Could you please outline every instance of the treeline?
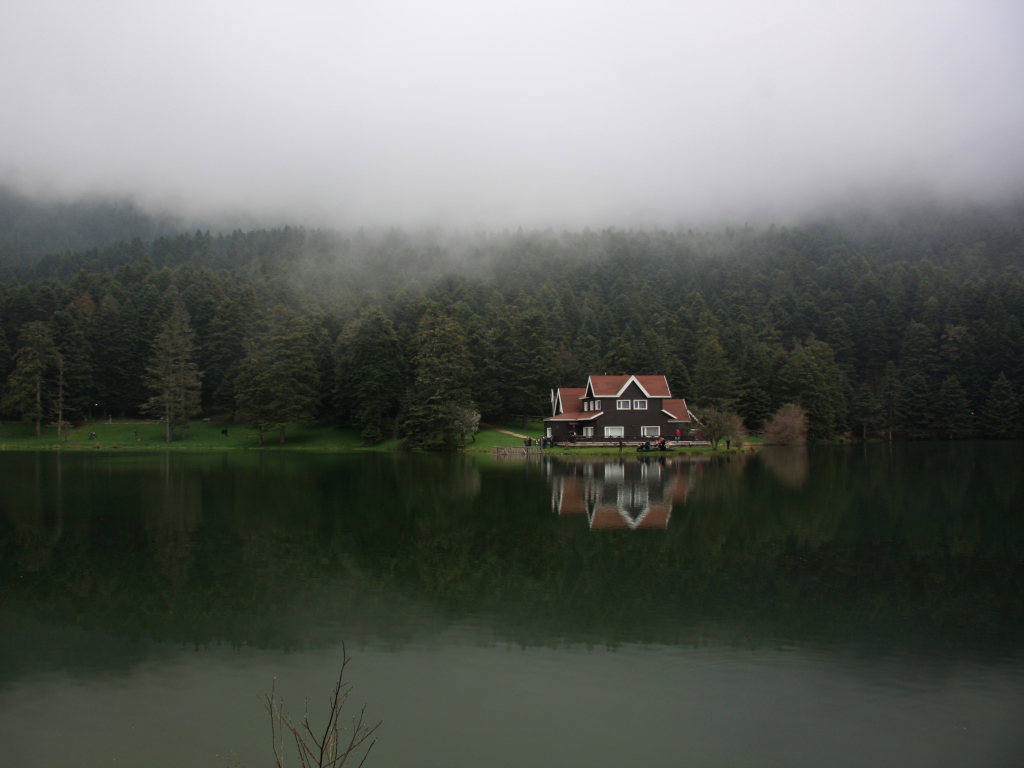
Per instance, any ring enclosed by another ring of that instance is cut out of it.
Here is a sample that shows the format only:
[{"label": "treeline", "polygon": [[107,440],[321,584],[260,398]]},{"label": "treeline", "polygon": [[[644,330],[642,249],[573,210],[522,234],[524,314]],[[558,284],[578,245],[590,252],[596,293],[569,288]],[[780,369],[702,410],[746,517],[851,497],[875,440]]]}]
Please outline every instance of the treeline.
[{"label": "treeline", "polygon": [[[806,408],[810,437],[894,435],[912,439],[1021,436],[1024,382],[1024,215],[1006,210],[924,214],[888,222],[843,220],[799,227],[692,232],[546,232],[458,235],[396,231],[337,233],[290,228],[213,236],[204,232],[0,263],[0,374],[7,383],[3,402],[9,416],[53,420],[57,402],[66,419],[139,413],[145,405],[171,419],[167,400],[181,399],[180,422],[197,413],[231,416],[267,433],[291,422],[313,420],[357,426],[370,442],[398,434],[427,447],[457,446],[478,418],[503,419],[548,413],[550,388],[582,385],[590,373],[668,374],[674,394],[698,406],[735,411],[755,430],[787,402]],[[168,388],[174,354],[193,372]]]}]

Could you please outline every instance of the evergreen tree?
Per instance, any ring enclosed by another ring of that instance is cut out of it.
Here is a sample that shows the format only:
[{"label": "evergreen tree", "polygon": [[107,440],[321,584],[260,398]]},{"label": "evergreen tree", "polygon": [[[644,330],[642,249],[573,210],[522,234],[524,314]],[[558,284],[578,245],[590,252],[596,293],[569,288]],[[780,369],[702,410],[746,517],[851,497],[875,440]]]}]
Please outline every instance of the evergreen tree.
[{"label": "evergreen tree", "polygon": [[782,374],[782,388],[786,398],[797,402],[807,410],[808,435],[815,438],[829,438],[844,427],[846,412],[846,401],[844,393],[844,377],[834,358],[834,354],[829,344],[811,338],[806,345],[797,343],[789,356],[788,363]]},{"label": "evergreen tree", "polygon": [[41,437],[41,422],[49,407],[49,388],[52,384],[52,373],[58,362],[59,354],[46,324],[38,320],[24,324],[19,338],[20,346],[15,356],[15,366],[8,378],[0,406],[5,412],[13,414],[34,425],[35,437]]},{"label": "evergreen tree", "polygon": [[929,381],[933,381],[938,369],[938,357],[936,341],[934,335],[928,327],[922,323],[912,322],[907,326],[902,342],[900,354],[900,365],[905,374],[917,373],[922,375]]},{"label": "evergreen tree", "polygon": [[241,362],[235,383],[237,418],[256,432],[261,446],[268,431],[279,429],[279,443],[284,444],[287,425],[291,423],[309,423],[314,419],[319,397],[319,381],[312,343],[313,331],[304,317],[294,315],[280,304],[273,310],[266,332],[245,342],[245,356]]},{"label": "evergreen tree", "polygon": [[858,363],[862,374],[881,373],[885,367],[889,356],[886,326],[883,313],[873,297],[865,303],[859,314],[859,326],[857,336]]},{"label": "evergreen tree", "polygon": [[608,375],[623,375],[631,373],[633,364],[633,346],[628,338],[621,336],[617,336],[610,341],[608,351],[604,357],[601,374]]},{"label": "evergreen tree", "polygon": [[882,398],[876,395],[866,384],[862,384],[857,390],[855,395],[850,404],[850,420],[852,428],[860,430],[862,440],[867,440],[868,434],[873,433],[885,425],[885,406]]},{"label": "evergreen tree", "polygon": [[239,290],[231,291],[218,288],[214,293],[212,314],[202,346],[201,357],[204,373],[203,404],[205,408],[217,411],[233,411],[235,405],[234,380],[237,375],[239,362],[244,353],[244,337],[253,334],[253,325],[256,315],[256,295],[252,285],[248,285]]},{"label": "evergreen tree", "polygon": [[406,377],[402,346],[394,326],[378,306],[371,306],[364,311],[358,320],[348,327],[340,334],[335,346],[336,376],[340,404],[351,423],[360,429],[364,441],[371,445],[394,434],[396,420],[406,388]]},{"label": "evergreen tree", "polygon": [[700,341],[697,348],[697,358],[693,373],[693,397],[695,402],[706,408],[710,408],[720,411],[728,410],[736,400],[737,388],[737,375],[735,369],[729,361],[717,335],[712,328],[706,327],[701,333]]},{"label": "evergreen tree", "polygon": [[461,423],[465,409],[475,410],[468,386],[471,375],[469,354],[466,348],[464,334],[459,322],[447,315],[431,308],[424,314],[416,340],[415,377],[408,404],[408,413],[404,426],[410,445],[430,449],[452,449],[460,447],[464,436]]},{"label": "evergreen tree", "polygon": [[165,425],[166,442],[172,442],[177,429],[182,439],[190,417],[200,413],[201,375],[193,359],[194,351],[193,333],[189,325],[188,314],[180,303],[175,306],[156,338],[147,372],[147,384],[154,393],[141,408],[146,412],[160,414]]},{"label": "evergreen tree", "polygon": [[991,387],[982,412],[982,425],[987,437],[1001,438],[1003,439],[1015,437],[1019,433],[1020,423],[1020,411],[1017,397],[1012,385],[1002,371]]},{"label": "evergreen tree", "polygon": [[136,384],[144,370],[140,357],[142,337],[137,315],[127,296],[119,299],[108,293],[100,303],[94,327],[94,336],[91,346],[95,351],[96,363],[96,399],[106,412],[122,412],[129,408],[136,408],[143,399],[143,395],[135,396],[139,389]]},{"label": "evergreen tree", "polygon": [[934,427],[941,434],[945,434],[950,439],[967,437],[973,427],[973,416],[964,390],[956,376],[951,375],[944,380],[938,391],[934,411]]},{"label": "evergreen tree", "polygon": [[13,362],[11,357],[11,353],[2,324],[0,324],[0,381],[5,381],[9,373],[13,367]]},{"label": "evergreen tree", "polygon": [[900,392],[898,416],[898,425],[905,436],[912,439],[927,439],[933,436],[932,427],[934,423],[933,395],[923,374],[919,373],[912,373],[903,380]]},{"label": "evergreen tree", "polygon": [[546,412],[549,400],[549,390],[555,377],[554,366],[554,348],[546,337],[546,324],[542,313],[535,309],[528,309],[516,315],[509,316],[508,320],[511,324],[507,338],[509,345],[503,356],[506,379],[504,383],[507,412],[511,415],[521,415],[525,427],[529,416]]},{"label": "evergreen tree", "polygon": [[64,383],[63,413],[70,419],[84,419],[86,415],[94,393],[94,385],[92,358],[92,349],[88,336],[88,317],[73,307],[68,310],[62,310],[54,313],[49,322],[55,344],[59,352],[62,363],[62,376]]},{"label": "evergreen tree", "polygon": [[892,441],[892,435],[898,424],[903,385],[899,373],[899,369],[893,361],[889,361],[886,365],[881,384],[881,398],[883,410],[883,418],[888,440]]}]

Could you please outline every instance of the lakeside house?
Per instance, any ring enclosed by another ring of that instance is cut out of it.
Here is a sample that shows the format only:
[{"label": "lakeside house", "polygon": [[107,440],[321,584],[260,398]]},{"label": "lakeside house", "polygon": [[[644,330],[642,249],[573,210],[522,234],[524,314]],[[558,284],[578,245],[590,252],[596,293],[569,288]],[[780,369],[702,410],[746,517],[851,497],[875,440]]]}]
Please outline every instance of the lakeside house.
[{"label": "lakeside house", "polygon": [[639,376],[633,375],[590,376],[584,388],[561,388],[552,391],[552,415],[545,419],[546,435],[560,442],[602,443],[655,441],[659,438],[686,441],[694,440],[698,422],[689,410],[684,399],[672,397],[666,377],[662,375]]}]

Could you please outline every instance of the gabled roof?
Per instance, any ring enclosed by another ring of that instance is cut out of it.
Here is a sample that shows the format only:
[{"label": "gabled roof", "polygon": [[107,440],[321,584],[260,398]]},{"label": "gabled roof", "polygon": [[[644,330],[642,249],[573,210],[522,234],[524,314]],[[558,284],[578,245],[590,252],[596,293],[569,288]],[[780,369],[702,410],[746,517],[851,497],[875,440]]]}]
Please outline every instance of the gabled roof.
[{"label": "gabled roof", "polygon": [[544,421],[578,421],[591,420],[603,415],[603,411],[584,411],[582,400],[585,394],[586,390],[582,388],[559,388],[555,395],[553,405],[553,415],[544,419]]},{"label": "gabled roof", "polygon": [[581,398],[585,396],[586,389],[582,388],[559,388],[556,392],[553,404],[553,416],[566,411],[575,412],[582,410]]},{"label": "gabled roof", "polygon": [[585,397],[618,397],[632,383],[636,383],[648,398],[670,398],[671,394],[666,377],[662,375],[641,376],[619,375],[617,376],[590,376],[585,392]]},{"label": "gabled roof", "polygon": [[692,415],[689,410],[684,399],[667,399],[662,402],[662,408],[663,412],[669,415],[671,421],[677,421],[688,422],[692,420]]}]

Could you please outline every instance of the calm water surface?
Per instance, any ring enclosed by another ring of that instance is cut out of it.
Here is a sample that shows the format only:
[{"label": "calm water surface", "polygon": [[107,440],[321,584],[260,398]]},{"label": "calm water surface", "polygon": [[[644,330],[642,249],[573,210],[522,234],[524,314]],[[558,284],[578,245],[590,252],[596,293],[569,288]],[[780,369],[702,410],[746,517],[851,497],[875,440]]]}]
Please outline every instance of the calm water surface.
[{"label": "calm water surface", "polygon": [[507,461],[468,457],[237,452],[224,454],[0,453],[0,636],[0,766],[217,766],[234,751],[252,768],[271,765],[266,717],[257,700],[275,678],[289,710],[298,715],[307,696],[317,723],[347,642],[354,699],[385,724],[367,766],[1021,766],[1024,755],[1024,443],[995,442],[762,451],[757,457],[707,460]]}]

